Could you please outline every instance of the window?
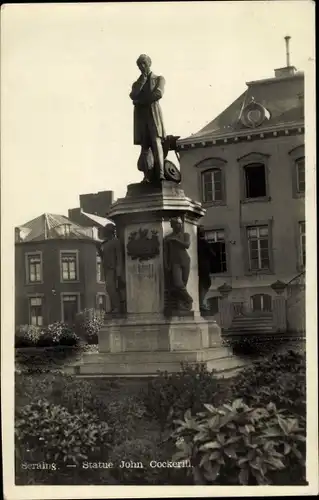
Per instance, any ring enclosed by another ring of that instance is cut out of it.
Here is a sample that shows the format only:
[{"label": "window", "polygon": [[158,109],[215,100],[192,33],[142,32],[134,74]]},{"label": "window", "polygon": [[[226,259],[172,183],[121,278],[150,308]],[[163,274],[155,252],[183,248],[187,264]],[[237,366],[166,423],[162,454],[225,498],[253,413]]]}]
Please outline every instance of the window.
[{"label": "window", "polygon": [[97,252],[96,259],[96,264],[97,278],[97,283],[104,282],[103,269],[102,261],[101,257]]},{"label": "window", "polygon": [[70,235],[71,224],[63,224],[56,227],[56,229],[57,233],[61,236],[66,237]]},{"label": "window", "polygon": [[98,294],[97,297],[97,309],[102,312],[102,311],[106,312],[106,295],[104,294]]},{"label": "window", "polygon": [[251,271],[266,270],[270,268],[269,236],[268,226],[253,226],[247,228],[248,243],[249,261],[249,267]]},{"label": "window", "polygon": [[303,157],[304,158],[299,158],[295,163],[296,167],[296,171],[297,191],[298,193],[303,194],[305,193],[305,158]]},{"label": "window", "polygon": [[79,296],[74,294],[74,295],[69,294],[71,295],[62,295],[62,321],[66,323],[70,323],[73,324],[79,311]]},{"label": "window", "polygon": [[206,171],[202,173],[202,184],[203,202],[211,202],[222,201],[223,197],[222,188],[222,173],[220,169],[211,169],[213,170]]},{"label": "window", "polygon": [[212,251],[211,266],[211,273],[222,273],[227,271],[226,250],[225,235],[223,230],[216,230],[212,231],[205,231],[205,238],[209,243]]},{"label": "window", "polygon": [[212,297],[208,299],[207,298],[207,302],[209,309],[209,310],[213,316],[219,312],[219,297]]},{"label": "window", "polygon": [[300,197],[304,197],[305,193],[305,149],[304,144],[302,144],[292,149],[289,153],[291,164],[292,191],[293,197],[296,198]]},{"label": "window", "polygon": [[302,267],[305,267],[306,265],[306,239],[305,226],[305,222],[300,222],[299,225],[300,251],[300,263]]},{"label": "window", "polygon": [[29,320],[31,325],[36,326],[43,326],[43,317],[42,298],[40,297],[34,297],[29,299]]},{"label": "window", "polygon": [[272,310],[272,298],[270,295],[266,294],[257,294],[251,297],[251,307],[254,313],[255,312],[271,312]]},{"label": "window", "polygon": [[27,254],[26,258],[27,276],[27,282],[30,283],[37,283],[42,282],[42,269],[41,254],[39,253],[35,253],[33,254]]},{"label": "window", "polygon": [[77,252],[61,252],[61,273],[62,281],[74,281],[78,280],[77,257]]},{"label": "window", "polygon": [[251,164],[244,167],[245,187],[245,198],[258,198],[267,196],[266,182],[266,178],[265,165],[260,163],[254,163],[256,164]]}]

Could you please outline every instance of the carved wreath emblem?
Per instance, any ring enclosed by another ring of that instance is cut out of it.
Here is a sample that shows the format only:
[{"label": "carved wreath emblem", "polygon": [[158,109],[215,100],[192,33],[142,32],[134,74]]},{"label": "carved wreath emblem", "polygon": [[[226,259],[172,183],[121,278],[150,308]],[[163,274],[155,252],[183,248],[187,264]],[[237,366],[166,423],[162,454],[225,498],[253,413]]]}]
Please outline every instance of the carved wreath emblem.
[{"label": "carved wreath emblem", "polygon": [[151,236],[149,236],[149,230],[140,228],[138,231],[131,232],[128,239],[127,248],[127,254],[134,260],[138,259],[139,261],[143,261],[151,259],[158,255],[160,251],[160,244],[157,230],[151,230]]}]

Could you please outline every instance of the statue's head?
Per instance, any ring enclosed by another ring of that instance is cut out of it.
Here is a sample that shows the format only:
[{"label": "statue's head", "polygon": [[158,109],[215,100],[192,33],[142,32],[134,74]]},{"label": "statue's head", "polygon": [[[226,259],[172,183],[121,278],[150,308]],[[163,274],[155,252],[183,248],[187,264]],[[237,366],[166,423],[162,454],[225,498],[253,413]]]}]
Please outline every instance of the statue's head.
[{"label": "statue's head", "polygon": [[170,219],[170,224],[172,229],[177,232],[181,230],[183,226],[183,222],[181,217],[174,217]]},{"label": "statue's head", "polygon": [[107,239],[110,239],[114,237],[116,233],[116,228],[115,224],[108,223],[103,229],[102,232],[103,237]]},{"label": "statue's head", "polygon": [[147,74],[151,71],[150,70],[152,62],[150,57],[149,56],[145,54],[141,54],[138,58],[136,62],[137,65],[141,72],[141,73],[146,74]]}]

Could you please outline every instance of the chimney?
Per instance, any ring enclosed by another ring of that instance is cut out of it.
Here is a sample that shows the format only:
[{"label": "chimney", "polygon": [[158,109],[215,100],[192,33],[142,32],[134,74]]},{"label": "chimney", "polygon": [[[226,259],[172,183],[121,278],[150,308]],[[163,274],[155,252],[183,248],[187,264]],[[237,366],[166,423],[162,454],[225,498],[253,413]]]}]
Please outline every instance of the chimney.
[{"label": "chimney", "polygon": [[114,200],[114,191],[102,191],[100,192],[80,195],[80,207],[84,212],[104,217]]},{"label": "chimney", "polygon": [[296,68],[290,64],[290,55],[289,44],[291,37],[286,35],[285,39],[286,49],[286,66],[282,68],[275,69],[275,77],[278,78],[282,78],[287,77],[294,76],[296,71]]}]

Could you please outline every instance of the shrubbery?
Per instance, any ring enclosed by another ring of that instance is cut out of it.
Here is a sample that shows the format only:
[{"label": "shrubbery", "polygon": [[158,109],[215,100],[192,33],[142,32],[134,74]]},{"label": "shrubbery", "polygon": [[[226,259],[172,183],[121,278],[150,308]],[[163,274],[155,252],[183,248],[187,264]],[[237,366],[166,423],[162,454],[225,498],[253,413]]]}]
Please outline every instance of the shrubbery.
[{"label": "shrubbery", "polygon": [[306,410],[306,363],[305,356],[291,350],[284,353],[276,353],[263,360],[256,362],[251,366],[246,368],[239,373],[233,381],[230,387],[230,398],[243,398],[247,404],[267,405],[272,400],[278,408],[284,408],[305,418]]},{"label": "shrubbery", "polygon": [[[183,365],[181,372],[170,375],[163,372],[146,384],[146,388],[142,393],[140,386],[127,385],[115,380],[85,380],[61,373],[33,374],[16,374],[16,448],[21,460],[37,462],[43,460],[64,461],[84,460],[85,455],[91,461],[107,458],[115,463],[125,461],[143,462],[146,468],[116,469],[105,470],[102,475],[86,473],[76,480],[110,485],[116,480],[121,484],[264,484],[304,484],[305,477],[305,358],[291,351],[283,354],[275,354],[246,368],[232,379],[219,380],[201,364],[195,366]],[[150,460],[168,461],[177,450],[174,460],[191,459],[194,469],[164,469],[147,467]],[[71,481],[71,475],[66,475],[60,484]],[[76,439],[68,445],[73,432]],[[186,477],[187,471],[195,473]]]},{"label": "shrubbery", "polygon": [[147,410],[148,414],[159,421],[163,430],[167,423],[172,422],[173,419],[182,416],[188,408],[194,413],[201,410],[203,403],[218,401],[221,390],[221,385],[212,372],[208,372],[206,367],[202,363],[195,366],[184,364],[181,371],[177,373],[171,374],[164,372],[149,382],[148,387],[144,394],[144,403]]},{"label": "shrubbery", "polygon": [[42,328],[37,326],[27,325],[22,325],[17,328],[15,338],[15,346],[19,348],[24,347],[46,347],[69,346],[77,346],[79,342],[79,337],[70,326],[61,322],[57,322]]},{"label": "shrubbery", "polygon": [[73,347],[78,346],[81,340],[88,344],[98,344],[98,333],[103,324],[105,314],[100,311],[92,309],[86,309],[79,314],[74,325],[69,325],[62,322],[55,322],[45,327],[41,327],[30,325],[21,325],[16,329],[15,340],[15,345],[17,348],[28,347],[47,347],[68,346]]},{"label": "shrubbery", "polygon": [[30,325],[21,325],[16,328],[15,337],[15,347],[25,347],[36,346],[42,333],[41,327]]},{"label": "shrubbery", "polygon": [[253,334],[248,335],[250,336],[238,335],[228,335],[223,337],[223,344],[228,347],[232,350],[233,354],[240,356],[253,356],[268,355],[272,352],[276,350],[280,345],[287,343],[287,340],[273,337],[271,338]]},{"label": "shrubbery", "polygon": [[[158,469],[150,469],[148,466],[150,461],[154,460],[158,455],[158,451],[154,442],[148,439],[126,439],[111,449],[110,455],[110,459],[115,466],[110,473],[122,484],[155,484],[158,477]],[[128,462],[132,461],[136,463],[139,462],[143,462],[144,468],[135,467],[127,468],[118,468],[122,461]]]},{"label": "shrubbery", "polygon": [[42,347],[63,345],[65,346],[67,345],[72,346],[76,345],[79,341],[79,337],[75,333],[70,326],[65,324],[61,322],[57,322],[47,326],[40,337],[37,345]]},{"label": "shrubbery", "polygon": [[98,333],[103,325],[105,313],[101,311],[93,309],[85,309],[77,316],[76,325],[76,330],[82,339],[89,344],[98,344]]},{"label": "shrubbery", "polygon": [[[283,411],[277,410],[274,404],[270,403],[265,407],[259,407],[251,408],[244,404],[242,400],[236,400],[230,405],[225,404],[216,408],[211,405],[205,404],[205,410],[193,416],[189,410],[185,413],[184,419],[175,422],[178,426],[174,433],[178,450],[172,460],[189,460],[193,466],[191,470],[196,484],[243,485],[264,485],[273,484],[275,477],[277,484],[305,484],[305,427],[300,424],[297,418],[287,415]],[[290,472],[291,466],[299,473],[292,479]]]},{"label": "shrubbery", "polygon": [[25,406],[17,411],[15,424],[16,452],[21,460],[37,462],[45,461],[49,462],[77,464],[82,460],[94,460],[106,455],[109,447],[109,428],[106,422],[102,422],[96,417],[89,413],[69,413],[67,409],[43,399]]}]

